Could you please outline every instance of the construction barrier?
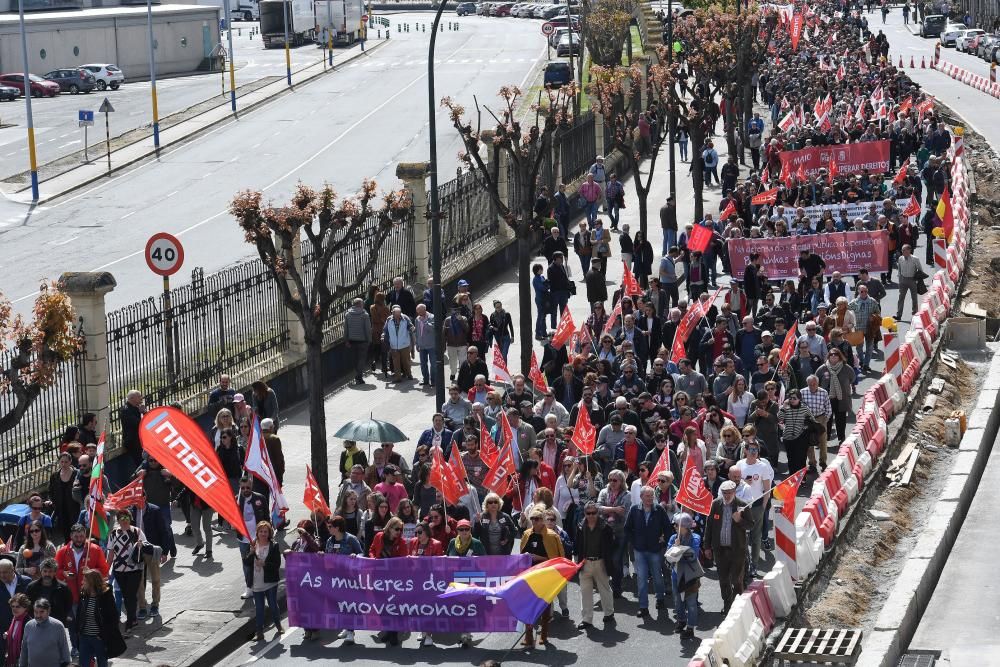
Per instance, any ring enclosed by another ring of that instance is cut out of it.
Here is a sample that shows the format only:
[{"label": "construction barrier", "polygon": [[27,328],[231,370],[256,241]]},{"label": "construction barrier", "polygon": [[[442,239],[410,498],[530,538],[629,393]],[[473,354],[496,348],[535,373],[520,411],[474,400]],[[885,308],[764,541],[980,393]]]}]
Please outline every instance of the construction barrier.
[{"label": "construction barrier", "polygon": [[940,60],[936,54],[931,63],[931,67],[959,81],[964,84],[974,88],[994,97],[1000,99],[1000,85],[993,79],[981,76],[951,63]]},{"label": "construction barrier", "polygon": [[900,361],[900,343],[898,333],[894,331],[889,331],[883,328],[882,332],[886,369],[886,373],[891,373],[897,376],[901,374]]}]

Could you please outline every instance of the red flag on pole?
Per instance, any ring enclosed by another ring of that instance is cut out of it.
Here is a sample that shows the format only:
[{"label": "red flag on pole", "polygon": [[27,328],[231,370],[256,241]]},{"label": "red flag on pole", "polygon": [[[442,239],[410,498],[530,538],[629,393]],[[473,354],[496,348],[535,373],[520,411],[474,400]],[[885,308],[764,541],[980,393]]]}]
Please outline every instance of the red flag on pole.
[{"label": "red flag on pole", "polygon": [[429,479],[430,485],[439,490],[448,503],[457,504],[465,492],[464,485],[450,465],[445,461],[441,447],[434,446],[432,454],[432,466]]},{"label": "red flag on pole", "polygon": [[713,496],[704,483],[701,473],[697,470],[697,466],[688,466],[684,472],[676,499],[676,503],[703,515],[710,514]]},{"label": "red flag on pole", "polygon": [[727,220],[730,216],[738,213],[737,209],[734,202],[731,197],[720,215],[720,220],[724,221]]},{"label": "red flag on pole", "polygon": [[688,249],[692,251],[704,252],[712,240],[713,234],[712,230],[700,224],[695,224],[688,239]]},{"label": "red flag on pole", "polygon": [[309,465],[306,465],[306,472],[303,502],[306,508],[312,513],[317,513],[323,516],[331,516],[332,512],[325,498],[322,493]]},{"label": "red flag on pole", "polygon": [[565,308],[551,341],[552,346],[557,349],[565,345],[571,338],[575,330],[575,325],[567,304]]},{"label": "red flag on pole", "polygon": [[622,283],[623,294],[629,296],[641,295],[643,292],[627,262],[623,262],[624,269]]},{"label": "red flag on pole", "polygon": [[603,329],[602,334],[610,334],[614,327],[615,323],[622,315],[622,303],[620,299],[616,304],[610,316]]},{"label": "red flag on pole", "polygon": [[801,183],[807,182],[807,175],[805,171],[804,163],[800,164],[796,173],[797,180]]},{"label": "red flag on pole", "polygon": [[778,192],[778,188],[775,188],[759,193],[752,198],[751,203],[756,206],[763,205],[773,205],[777,200]]},{"label": "red flag on pole", "polygon": [[492,438],[489,431],[486,427],[484,420],[480,419],[480,456],[488,467],[494,466],[499,456],[499,450],[495,442]]},{"label": "red flag on pole", "polygon": [[535,388],[543,393],[547,391],[548,387],[546,379],[540,368],[535,351],[533,350],[531,354],[531,358],[529,370],[529,377]]},{"label": "red flag on pole", "polygon": [[911,195],[911,199],[907,206],[902,213],[903,216],[908,217],[918,216],[921,211],[921,205],[918,199],[913,195]]},{"label": "red flag on pole", "polygon": [[513,383],[512,377],[509,372],[507,365],[498,344],[494,343],[493,350],[493,375],[492,379],[509,384]]},{"label": "red flag on pole", "polygon": [[656,464],[650,474],[649,480],[655,483],[660,472],[671,472],[669,463],[670,453],[670,449],[666,448],[661,452]]},{"label": "red flag on pole", "polygon": [[513,481],[515,470],[511,454],[511,444],[509,443],[501,447],[496,463],[491,466],[489,471],[483,481],[483,486],[501,496],[505,495]]},{"label": "red flag on pole", "polygon": [[781,514],[794,524],[795,518],[795,499],[800,485],[806,474],[807,468],[804,467],[775,486],[772,493],[775,500],[782,502]]},{"label": "red flag on pole", "polygon": [[899,170],[893,180],[893,185],[898,185],[905,181],[908,171],[910,159],[908,158],[901,166]]},{"label": "red flag on pole", "polygon": [[782,366],[786,366],[794,354],[796,347],[798,322],[795,322],[793,329],[787,332],[780,351],[780,361]]},{"label": "red flag on pole", "polygon": [[592,423],[589,415],[589,411],[586,405],[581,402],[571,441],[584,455],[589,455],[593,454],[596,442],[596,429]]},{"label": "red flag on pole", "polygon": [[467,487],[466,480],[469,478],[467,472],[457,446],[452,446],[448,463],[453,472],[461,482],[467,492]]},{"label": "red flag on pole", "polygon": [[134,480],[118,491],[107,496],[104,505],[105,511],[112,512],[122,509],[126,509],[133,506],[143,509],[146,507],[146,498],[144,492],[143,477],[139,477]]},{"label": "red flag on pole", "polygon": [[797,50],[803,27],[803,18],[801,14],[797,13],[792,17],[791,28],[791,45],[793,50]]}]

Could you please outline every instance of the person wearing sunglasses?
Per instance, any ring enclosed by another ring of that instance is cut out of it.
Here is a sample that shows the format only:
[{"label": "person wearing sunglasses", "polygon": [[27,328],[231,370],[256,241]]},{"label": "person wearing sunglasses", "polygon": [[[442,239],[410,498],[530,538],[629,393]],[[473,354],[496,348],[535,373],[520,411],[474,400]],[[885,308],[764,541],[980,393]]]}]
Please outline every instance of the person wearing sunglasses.
[{"label": "person wearing sunglasses", "polygon": [[25,624],[33,618],[29,612],[32,608],[32,602],[24,592],[18,592],[11,597],[5,610],[9,620],[5,626],[5,642],[6,660],[4,664],[11,665],[18,665],[24,637]]},{"label": "person wearing sunglasses", "polygon": [[[368,557],[376,559],[383,559],[409,556],[409,546],[402,536],[402,521],[397,517],[391,517],[383,529],[376,534],[369,550]],[[400,644],[399,632],[395,631],[381,631],[376,636],[375,641],[379,642],[384,641],[387,647]]]},{"label": "person wearing sunglasses", "polygon": [[483,511],[479,516],[473,527],[472,535],[482,543],[487,555],[508,555],[512,551],[516,526],[514,521],[510,515],[503,511],[501,497],[497,494],[491,491],[485,498],[483,505]]},{"label": "person wearing sunglasses", "polygon": [[[563,545],[557,534],[549,530],[545,523],[545,510],[540,506],[535,506],[530,513],[530,528],[523,533],[520,544],[520,552],[531,555],[533,564],[537,565],[553,558],[565,557]],[[544,644],[548,643],[548,630],[551,617],[551,606],[547,606],[539,618],[540,632],[539,643]],[[529,649],[534,647],[534,625],[528,625],[525,630],[525,634],[522,644]]]},{"label": "person wearing sunglasses", "polygon": [[45,503],[39,495],[35,494],[30,497],[28,501],[30,512],[18,520],[17,527],[13,542],[15,544],[19,544],[27,538],[27,530],[30,525],[36,522],[40,522],[46,531],[51,531],[53,526],[52,520],[50,516],[44,513],[45,507]]},{"label": "person wearing sunglasses", "polygon": [[24,575],[36,580],[41,576],[40,567],[43,560],[56,557],[56,546],[48,540],[47,533],[41,521],[33,521],[28,526],[25,533],[25,538],[21,547],[17,552],[15,569],[19,575]]},{"label": "person wearing sunglasses", "polygon": [[609,566],[613,558],[615,536],[611,527],[600,517],[597,503],[592,501],[586,504],[583,513],[584,517],[577,530],[577,538],[575,546],[575,561],[584,563],[579,578],[581,591],[582,621],[576,626],[584,631],[593,628],[593,593],[596,588],[600,597],[601,609],[605,627],[614,624],[614,596],[610,585]]}]

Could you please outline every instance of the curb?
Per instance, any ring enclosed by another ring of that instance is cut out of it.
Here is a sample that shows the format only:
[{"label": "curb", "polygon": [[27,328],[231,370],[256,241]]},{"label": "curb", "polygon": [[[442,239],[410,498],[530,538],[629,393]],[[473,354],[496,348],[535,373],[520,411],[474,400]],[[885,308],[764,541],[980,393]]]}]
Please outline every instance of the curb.
[{"label": "curb", "polygon": [[[267,97],[244,107],[236,114],[235,119],[239,120],[239,115],[246,113],[280,98],[289,93],[294,91],[295,87],[309,83],[322,75],[337,72],[341,66],[363,57],[393,40],[386,39],[335,64],[333,68],[320,71],[297,82],[290,88],[285,84],[282,89]],[[230,114],[222,118],[199,127],[158,150],[151,147],[146,151],[131,160],[113,166],[110,172],[115,173],[153,156],[157,156],[166,151],[182,145],[191,139],[210,129],[234,120],[234,116]],[[107,171],[102,174],[82,181],[62,191],[40,199],[33,204],[39,205],[52,201],[108,177]],[[214,107],[194,116],[190,120],[197,118],[218,108]],[[23,188],[9,195],[13,197],[30,189]],[[124,150],[139,142],[134,142],[118,150]],[[70,171],[51,178],[56,178],[72,172]]]},{"label": "curb", "polygon": [[970,414],[967,429],[961,441],[952,469],[941,496],[933,507],[925,527],[898,577],[897,581],[876,620],[873,631],[866,639],[858,665],[864,667],[894,667],[912,639],[933,594],[977,491],[1000,427],[1000,346],[988,343],[987,348],[994,352],[978,402]]}]

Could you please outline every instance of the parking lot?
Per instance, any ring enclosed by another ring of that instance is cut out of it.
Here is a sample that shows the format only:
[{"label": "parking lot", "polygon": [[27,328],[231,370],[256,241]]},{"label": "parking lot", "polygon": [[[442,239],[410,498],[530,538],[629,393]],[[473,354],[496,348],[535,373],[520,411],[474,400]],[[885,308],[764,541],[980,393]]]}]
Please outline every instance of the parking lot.
[{"label": "parking lot", "polygon": [[[32,104],[37,156],[40,165],[81,150],[84,145],[84,130],[78,126],[78,111],[82,109],[97,111],[106,95],[116,111],[110,116],[111,134],[115,137],[137,128],[151,125],[151,96],[148,81],[148,72],[125,72],[126,82],[119,90],[76,94],[65,92],[53,98],[33,98]],[[223,98],[223,74],[216,72],[157,79],[158,111],[162,118],[214,97],[221,103],[227,102],[229,91],[228,75],[225,79],[226,94]],[[258,35],[251,38],[251,29],[257,24],[237,22],[233,24],[237,88],[268,77],[283,77],[285,73],[284,51],[280,49],[265,50]],[[29,168],[25,127],[26,111],[23,97],[14,102],[0,102],[0,179],[25,171]],[[292,68],[297,69],[321,60],[323,51],[313,44],[307,44],[292,50]],[[95,127],[89,128],[89,143],[104,141],[104,118],[95,118]],[[64,63],[60,66],[70,67],[75,63]],[[222,42],[228,47],[224,33]]]}]

